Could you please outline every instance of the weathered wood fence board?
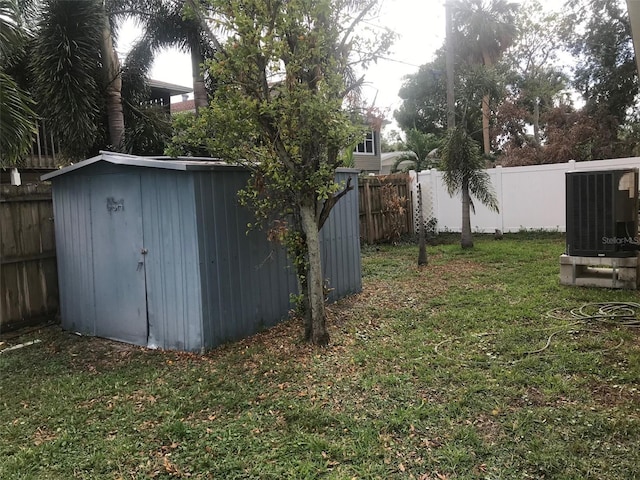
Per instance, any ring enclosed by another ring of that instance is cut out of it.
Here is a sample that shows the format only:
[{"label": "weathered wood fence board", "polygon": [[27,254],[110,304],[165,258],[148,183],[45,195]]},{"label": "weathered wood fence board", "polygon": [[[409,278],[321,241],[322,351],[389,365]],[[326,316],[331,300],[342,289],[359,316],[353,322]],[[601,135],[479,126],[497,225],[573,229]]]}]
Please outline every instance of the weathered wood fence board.
[{"label": "weathered wood fence board", "polygon": [[18,186],[0,185],[0,330],[5,330],[40,321],[55,316],[58,309],[58,292],[52,203],[50,186],[45,184]]},{"label": "weathered wood fence board", "polygon": [[361,177],[359,181],[360,231],[362,241],[369,244],[380,242],[394,241],[402,235],[413,232],[411,177],[406,174],[392,174],[394,175]]}]

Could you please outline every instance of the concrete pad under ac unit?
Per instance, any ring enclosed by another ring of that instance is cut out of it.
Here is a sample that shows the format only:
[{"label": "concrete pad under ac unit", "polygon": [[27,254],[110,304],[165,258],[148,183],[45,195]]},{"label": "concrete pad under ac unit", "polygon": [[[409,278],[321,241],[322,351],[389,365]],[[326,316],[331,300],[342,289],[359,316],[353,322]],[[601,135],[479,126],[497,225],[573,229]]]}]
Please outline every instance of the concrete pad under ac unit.
[{"label": "concrete pad under ac unit", "polygon": [[560,283],[564,285],[622,289],[638,289],[638,269],[639,265],[638,256],[617,258],[613,257],[591,257],[571,256],[564,254],[560,256]]}]

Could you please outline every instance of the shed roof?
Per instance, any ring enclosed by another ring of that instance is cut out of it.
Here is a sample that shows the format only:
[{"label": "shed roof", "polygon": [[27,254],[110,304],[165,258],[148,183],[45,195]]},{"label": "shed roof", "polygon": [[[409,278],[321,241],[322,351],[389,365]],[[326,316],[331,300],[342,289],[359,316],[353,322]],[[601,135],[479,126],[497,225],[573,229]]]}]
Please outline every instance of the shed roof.
[{"label": "shed roof", "polygon": [[43,180],[49,180],[55,177],[67,174],[99,162],[107,162],[112,164],[153,168],[183,171],[192,170],[240,169],[245,168],[239,165],[232,165],[220,160],[211,158],[193,157],[177,157],[177,158],[162,156],[138,156],[106,151],[100,151],[99,155],[44,175],[40,178]]}]

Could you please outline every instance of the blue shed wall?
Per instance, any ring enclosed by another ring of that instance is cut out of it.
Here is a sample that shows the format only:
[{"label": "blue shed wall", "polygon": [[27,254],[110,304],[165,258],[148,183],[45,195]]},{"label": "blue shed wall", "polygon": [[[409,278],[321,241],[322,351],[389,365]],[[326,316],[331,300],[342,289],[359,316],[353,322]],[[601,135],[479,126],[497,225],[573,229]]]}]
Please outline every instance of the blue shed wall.
[{"label": "blue shed wall", "polygon": [[90,180],[86,177],[77,178],[69,176],[58,179],[53,190],[54,222],[58,270],[61,321],[64,329],[90,335],[95,335],[96,321],[94,280],[90,206]]},{"label": "blue shed wall", "polygon": [[[198,241],[200,246],[205,346],[210,348],[225,342],[247,336],[276,323],[287,316],[291,307],[289,294],[298,292],[296,276],[283,247],[267,241],[264,231],[255,230],[247,231],[247,224],[256,222],[253,213],[238,204],[237,192],[246,185],[250,173],[240,169],[224,171],[195,172],[196,197],[199,222]],[[328,300],[333,301],[361,290],[361,276],[357,172],[345,169],[337,174],[337,181],[344,184],[350,176],[354,188],[337,203],[321,232],[321,245],[324,277],[328,279],[331,290]]]},{"label": "blue shed wall", "polygon": [[360,239],[359,225],[358,184],[357,171],[349,169],[339,169],[336,175],[336,181],[344,186],[350,177],[353,189],[337,202],[320,233],[323,274],[331,289],[328,301],[333,302],[348,295],[360,292],[362,287]]},{"label": "blue shed wall", "polygon": [[247,224],[255,222],[251,212],[238,204],[237,192],[246,185],[250,173],[240,169],[230,169],[226,171],[195,172],[196,195],[199,224],[198,239],[201,255],[203,308],[205,344],[207,348],[250,335],[266,327],[273,325],[286,316],[290,308],[289,293],[296,291],[296,279],[288,264],[284,249],[267,241],[265,232],[254,230],[247,232]]}]

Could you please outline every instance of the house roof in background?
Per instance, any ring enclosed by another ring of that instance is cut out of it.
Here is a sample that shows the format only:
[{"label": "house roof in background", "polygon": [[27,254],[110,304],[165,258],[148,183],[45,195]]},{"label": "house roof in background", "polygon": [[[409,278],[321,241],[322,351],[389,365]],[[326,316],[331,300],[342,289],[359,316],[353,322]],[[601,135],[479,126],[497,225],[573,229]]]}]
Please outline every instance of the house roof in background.
[{"label": "house roof in background", "polygon": [[171,103],[170,107],[171,113],[176,113],[190,111],[195,111],[195,102],[194,98],[189,100]]},{"label": "house roof in background", "polygon": [[147,85],[152,88],[156,88],[161,89],[168,90],[171,96],[185,94],[193,92],[193,87],[187,87],[162,81],[151,79],[147,79]]}]

